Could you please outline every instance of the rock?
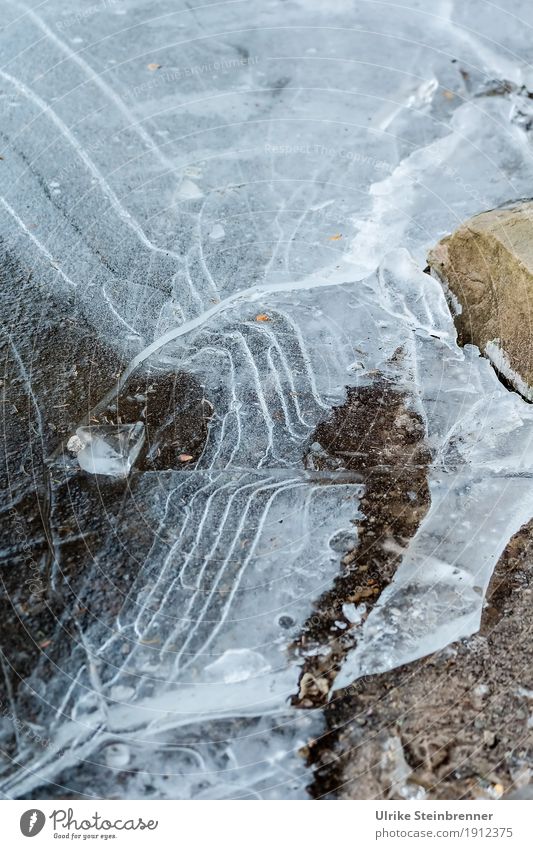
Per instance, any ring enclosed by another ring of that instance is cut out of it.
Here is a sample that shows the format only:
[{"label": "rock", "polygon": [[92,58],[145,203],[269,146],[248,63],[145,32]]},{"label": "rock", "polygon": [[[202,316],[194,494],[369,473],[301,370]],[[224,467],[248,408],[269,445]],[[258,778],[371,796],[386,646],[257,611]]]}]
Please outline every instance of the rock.
[{"label": "rock", "polygon": [[533,400],[533,202],[527,201],[479,214],[465,222],[451,235],[446,237],[433,248],[428,257],[429,266],[447,288],[452,307],[454,311],[460,344],[476,344],[515,389],[529,400]]},{"label": "rock", "polygon": [[483,740],[484,744],[490,748],[493,748],[496,744],[496,736],[493,731],[488,730],[484,730],[483,735]]},{"label": "rock", "polygon": [[315,696],[320,695],[324,696],[328,694],[329,688],[329,684],[326,678],[322,677],[314,677],[311,673],[305,672],[300,681],[299,699],[304,699],[309,696]]}]

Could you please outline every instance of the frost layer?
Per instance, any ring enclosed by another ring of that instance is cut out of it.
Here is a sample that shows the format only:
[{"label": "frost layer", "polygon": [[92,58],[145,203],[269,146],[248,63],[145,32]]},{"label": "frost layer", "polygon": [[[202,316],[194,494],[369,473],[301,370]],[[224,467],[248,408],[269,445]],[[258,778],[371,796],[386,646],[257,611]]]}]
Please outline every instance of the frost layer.
[{"label": "frost layer", "polygon": [[[503,11],[476,0],[460,6],[444,0],[427,10],[419,4],[325,2],[184,5],[130,0],[88,13],[82,2],[30,4],[5,0],[1,85],[3,138],[0,225],[5,248],[23,267],[4,294],[13,321],[8,340],[9,366],[30,427],[20,435],[20,413],[6,404],[8,482],[13,504],[25,507],[43,467],[43,529],[29,518],[26,544],[37,552],[45,537],[52,553],[41,568],[51,597],[69,601],[46,634],[38,634],[39,658],[14,694],[0,730],[8,755],[1,788],[8,795],[73,793],[157,797],[304,796],[308,777],[297,749],[321,731],[319,718],[289,707],[299,674],[286,649],[336,575],[357,515],[362,484],[341,474],[305,472],[301,461],[316,425],[352,386],[373,381],[376,371],[399,383],[425,421],[434,459],[431,475],[432,506],[387,592],[366,622],[337,683],[406,662],[476,629],[490,572],[509,536],[533,511],[529,493],[531,408],[504,389],[475,349],[459,350],[442,290],[421,269],[428,248],[470,214],[529,193],[533,178],[530,150],[530,6],[515,0]],[[214,411],[203,455],[194,469],[134,473],[121,485],[110,476],[91,481],[72,463],[57,460],[59,437],[46,429],[59,408],[68,408],[66,441],[88,413],[111,403],[118,372],[126,379],[144,369],[151,375],[188,372],[200,382]],[[47,337],[74,326],[96,348],[98,340],[116,357],[81,382],[81,411],[73,397],[76,361]],[[8,539],[5,559],[19,569],[24,555]],[[42,747],[20,728],[36,730],[49,741]],[[25,457],[29,433],[34,454]]]}]

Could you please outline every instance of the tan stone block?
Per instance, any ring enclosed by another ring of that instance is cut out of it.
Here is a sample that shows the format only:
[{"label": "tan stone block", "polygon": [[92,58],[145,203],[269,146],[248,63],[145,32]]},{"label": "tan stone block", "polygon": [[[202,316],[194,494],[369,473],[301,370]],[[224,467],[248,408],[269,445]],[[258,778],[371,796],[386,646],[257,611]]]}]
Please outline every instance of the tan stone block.
[{"label": "tan stone block", "polygon": [[451,235],[445,238],[430,251],[428,261],[430,267],[447,287],[455,318],[460,344],[476,344],[518,391],[533,401],[533,202],[525,201],[510,207],[496,209],[478,215],[468,220]]}]

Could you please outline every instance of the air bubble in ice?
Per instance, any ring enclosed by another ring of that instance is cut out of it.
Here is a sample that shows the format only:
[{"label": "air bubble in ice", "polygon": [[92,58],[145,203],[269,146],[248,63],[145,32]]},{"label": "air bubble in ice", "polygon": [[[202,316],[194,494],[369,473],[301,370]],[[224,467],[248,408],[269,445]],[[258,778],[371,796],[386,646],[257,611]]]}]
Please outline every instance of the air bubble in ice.
[{"label": "air bubble in ice", "polygon": [[130,760],[130,750],[125,744],[115,743],[106,747],[105,752],[105,757],[106,763],[110,768],[121,769],[127,766]]},{"label": "air bubble in ice", "polygon": [[218,223],[214,225],[209,234],[209,238],[215,241],[223,239],[225,236],[225,230],[221,224]]},{"label": "air bubble in ice", "polygon": [[228,684],[243,681],[253,677],[257,677],[264,674],[270,670],[270,666],[262,655],[249,649],[231,649],[224,652],[222,656],[206,667],[206,672],[211,679],[215,679]]}]

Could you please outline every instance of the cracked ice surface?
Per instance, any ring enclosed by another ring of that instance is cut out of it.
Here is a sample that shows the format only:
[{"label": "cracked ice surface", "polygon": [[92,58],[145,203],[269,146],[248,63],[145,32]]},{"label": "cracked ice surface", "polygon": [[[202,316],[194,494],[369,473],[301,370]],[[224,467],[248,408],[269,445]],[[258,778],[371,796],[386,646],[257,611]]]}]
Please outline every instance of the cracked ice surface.
[{"label": "cracked ice surface", "polygon": [[[460,350],[440,285],[422,272],[426,249],[470,214],[530,193],[533,175],[529,141],[531,8],[518,0],[502,11],[484,2],[392,5],[384,2],[238,2],[201,6],[128,0],[86,8],[79,2],[28,3],[3,0],[1,97],[3,173],[0,222],[7,274],[3,289],[10,326],[6,348],[6,486],[23,527],[24,545],[7,535],[2,553],[10,571],[37,564],[52,612],[46,631],[33,625],[31,602],[15,598],[16,614],[39,649],[20,673],[18,656],[2,636],[11,716],[0,728],[9,756],[2,774],[2,792],[12,795],[73,793],[165,797],[304,796],[308,776],[296,750],[321,729],[319,716],[290,709],[288,698],[297,691],[298,666],[286,653],[320,595],[331,585],[358,512],[362,484],[352,476],[305,471],[302,459],[316,424],[345,398],[345,387],[371,383],[378,371],[406,392],[424,421],[434,460],[430,471],[431,507],[402,559],[396,578],[360,629],[359,641],[340,672],[337,684],[414,659],[476,630],[490,573],[511,534],[533,514],[530,490],[532,407],[504,389],[475,349]],[[124,484],[88,476],[57,448],[114,399],[118,374],[123,387],[140,372],[154,377],[180,372],[194,377],[214,411],[200,458],[192,467],[134,471]]]}]

